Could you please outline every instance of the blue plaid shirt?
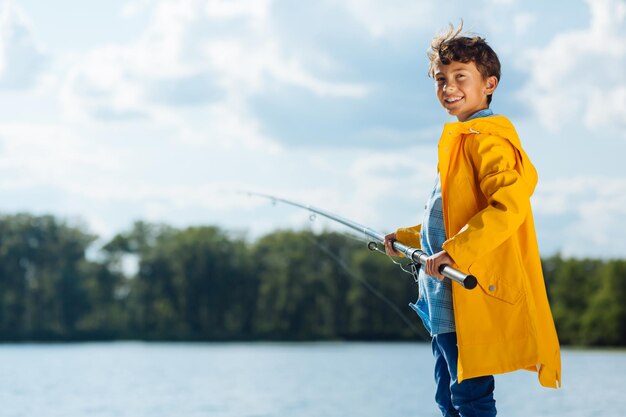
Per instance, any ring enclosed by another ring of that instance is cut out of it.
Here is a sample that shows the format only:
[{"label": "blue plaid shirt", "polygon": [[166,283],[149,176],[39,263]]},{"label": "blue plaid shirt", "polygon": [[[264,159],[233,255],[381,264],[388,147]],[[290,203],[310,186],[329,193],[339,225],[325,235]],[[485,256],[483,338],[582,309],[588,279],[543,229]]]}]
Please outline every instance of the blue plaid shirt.
[{"label": "blue plaid shirt", "polygon": [[[416,303],[409,304],[421,318],[426,329],[433,335],[452,332],[456,332],[453,309],[451,280],[447,279],[440,281],[424,273],[424,268],[420,268],[418,281],[419,291],[419,297]],[[443,244],[447,238],[444,223],[442,207],[442,194],[440,177],[437,173],[436,184],[426,204],[424,217],[421,232],[421,249],[430,256],[441,251]],[[472,115],[468,120],[480,117],[487,117],[494,114],[490,109],[483,109]]]}]

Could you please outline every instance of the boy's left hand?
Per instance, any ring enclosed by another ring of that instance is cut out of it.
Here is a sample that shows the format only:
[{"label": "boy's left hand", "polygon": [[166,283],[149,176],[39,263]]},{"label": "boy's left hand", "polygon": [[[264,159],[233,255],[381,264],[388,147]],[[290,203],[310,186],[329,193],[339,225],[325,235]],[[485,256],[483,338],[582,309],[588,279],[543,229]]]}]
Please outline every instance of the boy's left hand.
[{"label": "boy's left hand", "polygon": [[453,259],[450,256],[445,250],[443,250],[427,258],[426,262],[425,269],[426,274],[436,278],[441,281],[445,277],[439,273],[439,269],[441,265],[448,265],[452,266],[454,263]]}]

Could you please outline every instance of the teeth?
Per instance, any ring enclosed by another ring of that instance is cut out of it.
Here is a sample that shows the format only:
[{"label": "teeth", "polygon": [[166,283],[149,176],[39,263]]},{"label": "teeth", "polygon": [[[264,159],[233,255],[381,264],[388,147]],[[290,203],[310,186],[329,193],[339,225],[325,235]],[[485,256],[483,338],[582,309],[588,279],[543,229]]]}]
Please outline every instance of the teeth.
[{"label": "teeth", "polygon": [[449,103],[455,102],[460,100],[463,98],[461,97],[457,97],[453,98],[447,98],[445,101]]}]

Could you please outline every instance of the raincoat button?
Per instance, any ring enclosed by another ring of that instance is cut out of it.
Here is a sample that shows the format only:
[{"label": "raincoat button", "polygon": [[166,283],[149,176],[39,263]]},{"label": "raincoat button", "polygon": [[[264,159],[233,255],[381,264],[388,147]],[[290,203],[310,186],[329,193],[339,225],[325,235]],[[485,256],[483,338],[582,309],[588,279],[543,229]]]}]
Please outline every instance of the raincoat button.
[{"label": "raincoat button", "polygon": [[496,290],[496,286],[494,285],[490,285],[488,288],[490,292],[494,292]]}]

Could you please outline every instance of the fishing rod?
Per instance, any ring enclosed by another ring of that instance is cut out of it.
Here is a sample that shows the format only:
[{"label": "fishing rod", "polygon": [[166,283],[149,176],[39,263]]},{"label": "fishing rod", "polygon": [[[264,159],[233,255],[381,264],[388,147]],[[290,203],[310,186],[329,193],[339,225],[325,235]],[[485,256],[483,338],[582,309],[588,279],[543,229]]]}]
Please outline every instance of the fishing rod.
[{"label": "fishing rod", "polygon": [[[385,235],[370,228],[324,210],[267,194],[251,192],[242,192],[248,195],[260,197],[268,199],[275,203],[278,202],[304,209],[311,212],[315,213],[344,225],[356,231],[364,234],[375,241],[369,241],[367,246],[371,250],[378,250],[378,243],[384,245]],[[476,287],[477,283],[476,277],[470,274],[466,274],[453,268],[448,265],[441,265],[439,268],[439,273],[463,286],[465,289],[472,289]],[[392,243],[394,249],[398,252],[404,255],[416,265],[425,265],[428,255],[419,249],[408,246],[396,241]]]}]

